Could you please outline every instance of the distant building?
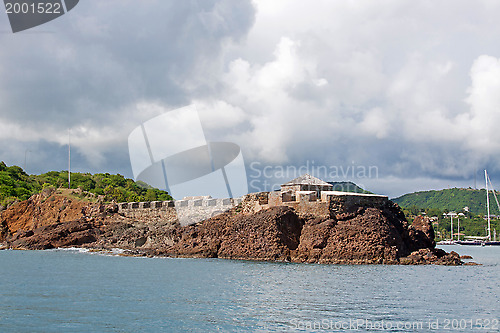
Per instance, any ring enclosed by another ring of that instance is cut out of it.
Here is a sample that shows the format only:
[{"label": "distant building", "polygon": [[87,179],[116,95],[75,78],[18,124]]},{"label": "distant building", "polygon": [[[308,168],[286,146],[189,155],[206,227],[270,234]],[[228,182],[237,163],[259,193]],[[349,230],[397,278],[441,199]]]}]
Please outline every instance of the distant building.
[{"label": "distant building", "polygon": [[321,197],[321,191],[333,191],[333,185],[323,181],[323,180],[319,179],[308,174],[305,174],[288,182],[282,185],[281,186],[281,192],[291,192],[291,196],[295,196],[295,193],[301,191],[312,191],[316,192],[316,197],[319,198]]}]

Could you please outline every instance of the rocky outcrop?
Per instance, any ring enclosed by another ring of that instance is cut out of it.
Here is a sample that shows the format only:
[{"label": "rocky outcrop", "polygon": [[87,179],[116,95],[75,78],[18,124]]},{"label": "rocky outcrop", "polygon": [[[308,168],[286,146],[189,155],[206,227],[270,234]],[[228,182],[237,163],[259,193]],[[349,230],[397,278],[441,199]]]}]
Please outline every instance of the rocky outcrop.
[{"label": "rocky outcrop", "polygon": [[424,248],[417,251],[412,252],[409,256],[401,258],[400,257],[399,264],[410,265],[437,264],[438,265],[450,265],[454,266],[463,264],[458,253],[452,251],[448,253],[441,249],[434,249]]},{"label": "rocky outcrop", "polygon": [[35,249],[35,250],[56,248],[60,247],[79,246],[96,241],[98,229],[95,228],[93,224],[88,222],[83,219],[73,221],[56,223],[27,231],[21,230],[17,232],[13,236],[9,241],[11,247],[19,249]]},{"label": "rocky outcrop", "polygon": [[434,240],[435,236],[433,226],[432,228],[432,223],[428,217],[419,215],[414,220],[412,224],[412,228],[411,232],[413,233],[413,238],[418,242],[417,247],[422,248],[434,248],[436,244]]},{"label": "rocky outcrop", "polygon": [[45,193],[11,207],[2,213],[2,219],[4,248],[44,249],[57,247],[78,246],[104,250],[116,248],[124,249],[131,255],[156,255],[186,257],[213,257],[233,259],[290,261],[295,262],[348,264],[429,264],[458,265],[462,263],[458,255],[435,249],[434,236],[431,223],[424,218],[417,220],[410,226],[399,207],[390,201],[371,207],[367,205],[358,206],[354,205],[332,211],[330,215],[299,214],[293,207],[279,206],[253,211],[236,208],[194,225],[182,226],[174,219],[148,221],[121,215],[114,204],[104,205],[76,202],[58,193]]},{"label": "rocky outcrop", "polygon": [[368,208],[347,219],[334,219],[322,220],[314,219],[307,222],[302,233],[298,254],[298,261],[328,263],[340,263],[344,264],[351,263],[396,263],[398,258],[407,254],[407,245],[403,242],[403,237],[379,210]]},{"label": "rocky outcrop", "polygon": [[215,257],[233,259],[266,260],[291,260],[292,252],[298,248],[303,221],[302,222],[290,207],[274,207],[251,215],[240,214],[230,211],[219,215],[196,225],[179,228],[179,238],[174,245],[165,249],[167,255],[177,256]]},{"label": "rocky outcrop", "polygon": [[24,231],[33,230],[46,226],[54,224],[78,220],[85,215],[85,210],[91,211],[97,206],[67,195],[58,195],[55,189],[48,188],[24,201],[18,203],[3,211],[1,215],[1,223],[3,227],[3,235],[15,234],[19,231],[24,230]]},{"label": "rocky outcrop", "polygon": [[399,259],[408,256],[414,251],[424,248],[433,248],[432,241],[427,235],[411,226],[407,222],[398,206],[389,201],[386,205],[376,208],[359,207],[333,215],[331,219],[312,219],[307,221],[302,232],[297,261],[329,263],[390,264],[397,264]]}]

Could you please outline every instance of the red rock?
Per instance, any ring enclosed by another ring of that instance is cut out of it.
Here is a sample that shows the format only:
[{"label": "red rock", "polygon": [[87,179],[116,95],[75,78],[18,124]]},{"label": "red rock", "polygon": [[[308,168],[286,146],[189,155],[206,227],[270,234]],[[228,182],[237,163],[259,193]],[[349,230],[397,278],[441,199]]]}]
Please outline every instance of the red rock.
[{"label": "red rock", "polygon": [[90,204],[69,199],[60,195],[43,193],[15,205],[3,212],[0,227],[0,234],[3,247],[14,247],[30,249],[43,249],[56,247],[79,246],[102,249],[120,248],[128,250],[131,255],[163,255],[189,257],[214,257],[235,259],[352,264],[429,264],[458,265],[462,263],[458,254],[435,249],[432,226],[426,218],[418,219],[410,226],[399,207],[390,201],[373,207],[349,205],[344,211],[337,209],[331,216],[309,214],[300,216],[290,207],[274,207],[256,212],[234,209],[194,225],[182,227],[174,220],[145,220],[128,218],[119,214],[117,205]]}]

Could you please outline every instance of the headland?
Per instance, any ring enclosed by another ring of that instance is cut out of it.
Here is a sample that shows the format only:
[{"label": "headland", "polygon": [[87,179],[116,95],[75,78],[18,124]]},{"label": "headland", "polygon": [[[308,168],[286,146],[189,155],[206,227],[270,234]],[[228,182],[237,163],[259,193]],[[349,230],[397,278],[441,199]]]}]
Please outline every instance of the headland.
[{"label": "headland", "polygon": [[331,191],[325,183],[310,176],[283,184],[281,191],[253,193],[234,199],[213,199],[209,197],[192,197],[185,200],[103,204],[79,200],[60,190],[46,189],[25,201],[13,205],[1,213],[0,238],[2,248],[21,249],[46,249],[62,247],[85,247],[99,252],[119,248],[127,255],[215,258],[338,264],[425,264],[462,265],[459,255],[435,248],[434,234],[431,222],[424,217],[409,224],[399,206],[384,196],[377,195]]}]

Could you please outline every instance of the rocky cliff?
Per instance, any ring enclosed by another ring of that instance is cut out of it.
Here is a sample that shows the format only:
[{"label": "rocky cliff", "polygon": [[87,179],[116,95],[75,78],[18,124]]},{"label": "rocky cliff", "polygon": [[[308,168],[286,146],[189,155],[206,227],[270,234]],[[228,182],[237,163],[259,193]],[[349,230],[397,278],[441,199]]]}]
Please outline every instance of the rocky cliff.
[{"label": "rocky cliff", "polygon": [[347,209],[337,209],[329,215],[300,214],[292,207],[280,206],[249,212],[238,207],[194,225],[182,226],[175,219],[147,220],[126,217],[120,214],[115,204],[103,205],[75,200],[61,193],[46,191],[7,209],[1,214],[0,239],[4,248],[45,249],[58,247],[77,246],[103,250],[118,248],[125,249],[128,254],[135,255],[191,257],[210,257],[255,260],[271,260],[316,263],[359,264],[434,264],[457,265],[462,263],[456,253],[449,254],[435,248],[431,223],[425,219],[418,220],[413,226],[409,225],[398,206],[389,201],[376,207],[362,206],[351,206]]}]

